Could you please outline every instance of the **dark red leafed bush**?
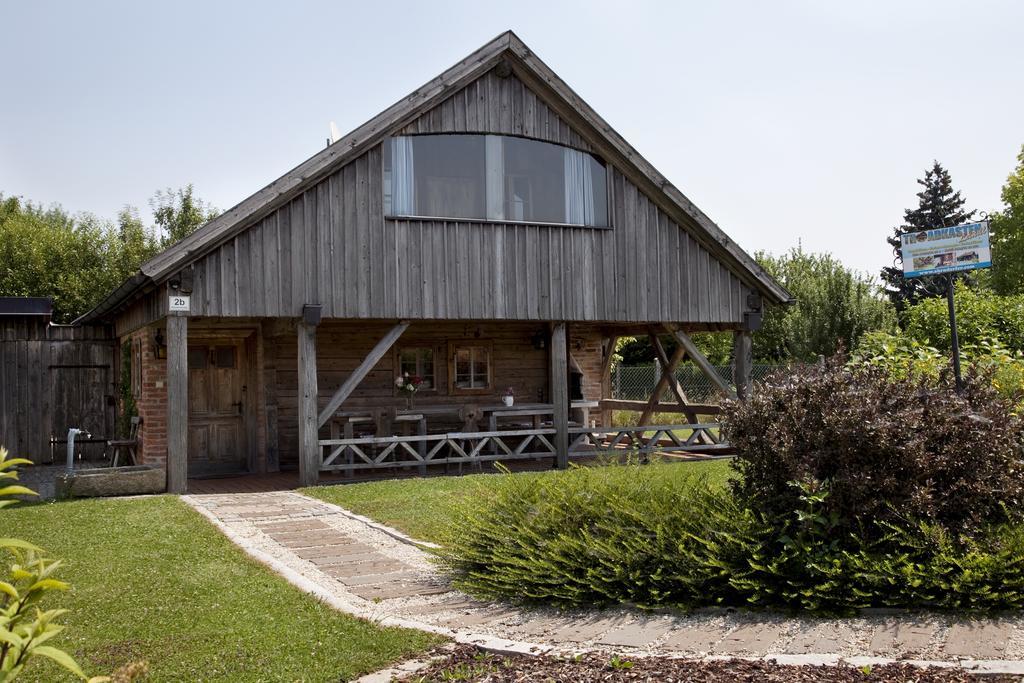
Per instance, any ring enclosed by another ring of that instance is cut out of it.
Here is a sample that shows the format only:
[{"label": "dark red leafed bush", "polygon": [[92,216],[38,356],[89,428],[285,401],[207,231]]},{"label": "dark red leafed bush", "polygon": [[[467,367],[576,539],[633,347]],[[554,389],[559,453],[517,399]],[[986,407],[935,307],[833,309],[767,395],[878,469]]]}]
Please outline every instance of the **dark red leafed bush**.
[{"label": "dark red leafed bush", "polygon": [[848,368],[838,356],[824,364],[792,368],[768,381],[746,402],[731,402],[726,408],[724,434],[738,453],[733,465],[742,476],[732,484],[742,503],[772,515],[788,515],[799,508],[801,491],[789,482],[829,485],[826,514],[838,516],[838,530],[855,530],[862,534],[880,533],[877,521],[899,523],[908,520],[936,523],[957,534],[978,529],[987,524],[1021,518],[1024,501],[1024,469],[1022,465],[1022,427],[1011,402],[999,396],[983,372],[968,371],[964,395],[957,395],[944,375],[939,381],[894,379],[875,367]]}]

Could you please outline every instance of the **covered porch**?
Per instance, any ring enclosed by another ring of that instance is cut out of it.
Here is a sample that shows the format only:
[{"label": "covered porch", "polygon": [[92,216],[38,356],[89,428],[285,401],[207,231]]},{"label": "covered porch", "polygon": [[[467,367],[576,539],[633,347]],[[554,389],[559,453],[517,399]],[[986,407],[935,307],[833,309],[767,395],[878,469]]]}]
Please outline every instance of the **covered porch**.
[{"label": "covered porch", "polygon": [[[725,396],[736,396],[735,388],[725,384],[679,326],[509,321],[366,321],[319,319],[317,307],[306,306],[302,320],[254,320],[248,341],[238,343],[239,363],[249,375],[217,385],[241,388],[236,406],[243,426],[231,434],[243,435],[249,455],[233,457],[251,474],[296,473],[299,485],[314,485],[321,480],[342,482],[387,476],[418,476],[479,470],[497,460],[511,467],[566,467],[570,460],[590,459],[608,453],[645,458],[656,451],[682,457],[723,457],[730,451],[718,436],[718,406],[691,403],[671,372],[684,358],[709,371]],[[168,489],[185,491],[189,477],[199,475],[197,454],[210,447],[208,441],[198,442],[196,396],[202,396],[199,348],[219,334],[239,330],[238,320],[191,319],[171,314],[166,320]],[[648,401],[612,401],[609,370],[618,337],[648,334],[659,354],[663,377]],[[739,353],[749,346],[749,332],[722,330],[734,335]],[[395,381],[400,378],[420,380],[415,392],[407,392]],[[675,338],[677,349],[667,356],[660,339]],[[744,392],[742,355],[737,355],[738,386]],[[627,411],[634,419],[611,422],[615,411]],[[209,347],[209,359],[222,351]]]}]

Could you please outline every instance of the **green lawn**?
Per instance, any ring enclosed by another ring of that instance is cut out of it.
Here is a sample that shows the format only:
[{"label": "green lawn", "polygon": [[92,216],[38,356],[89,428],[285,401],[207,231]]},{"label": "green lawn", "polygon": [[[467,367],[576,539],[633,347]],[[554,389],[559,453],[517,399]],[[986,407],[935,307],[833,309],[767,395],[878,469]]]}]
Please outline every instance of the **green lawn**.
[{"label": "green lawn", "polygon": [[[346,508],[398,529],[419,540],[435,541],[448,523],[453,505],[460,499],[477,490],[486,488],[496,477],[509,476],[531,478],[562,476],[559,471],[543,471],[509,474],[488,474],[391,480],[365,483],[315,487],[303,489],[303,493]],[[660,468],[666,477],[706,476],[711,484],[724,485],[732,473],[727,460],[704,462],[686,462],[650,465]],[[607,476],[629,476],[630,467],[606,467]]]},{"label": "green lawn", "polygon": [[[345,681],[423,650],[438,641],[434,636],[414,631],[382,628],[338,612],[298,590],[244,554],[195,511],[173,496],[120,500],[89,500],[20,506],[0,511],[0,536],[16,536],[34,542],[67,562],[59,576],[73,584],[69,593],[52,593],[45,604],[72,610],[62,618],[67,628],[55,643],[74,654],[89,676],[107,673],[131,661],[147,660],[151,674],[145,681]],[[57,667],[32,662],[21,681],[48,681],[68,679]]]}]

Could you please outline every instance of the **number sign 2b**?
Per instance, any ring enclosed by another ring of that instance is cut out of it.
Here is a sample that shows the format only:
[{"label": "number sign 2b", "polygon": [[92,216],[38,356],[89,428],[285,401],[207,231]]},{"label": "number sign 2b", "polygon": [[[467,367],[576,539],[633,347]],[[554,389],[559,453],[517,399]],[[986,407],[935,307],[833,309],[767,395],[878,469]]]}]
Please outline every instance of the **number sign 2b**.
[{"label": "number sign 2b", "polygon": [[169,296],[169,305],[168,310],[171,312],[190,312],[190,296],[178,294]]}]

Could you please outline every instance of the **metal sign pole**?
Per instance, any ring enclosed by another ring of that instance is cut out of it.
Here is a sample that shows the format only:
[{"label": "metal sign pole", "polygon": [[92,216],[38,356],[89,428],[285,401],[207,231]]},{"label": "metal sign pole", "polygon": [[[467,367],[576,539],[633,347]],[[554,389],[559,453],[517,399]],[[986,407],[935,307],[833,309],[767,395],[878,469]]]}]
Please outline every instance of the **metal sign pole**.
[{"label": "metal sign pole", "polygon": [[954,289],[955,275],[951,272],[948,277],[947,296],[949,314],[955,385],[958,394],[963,393],[963,382],[961,372],[961,362],[956,317],[954,294]]}]

